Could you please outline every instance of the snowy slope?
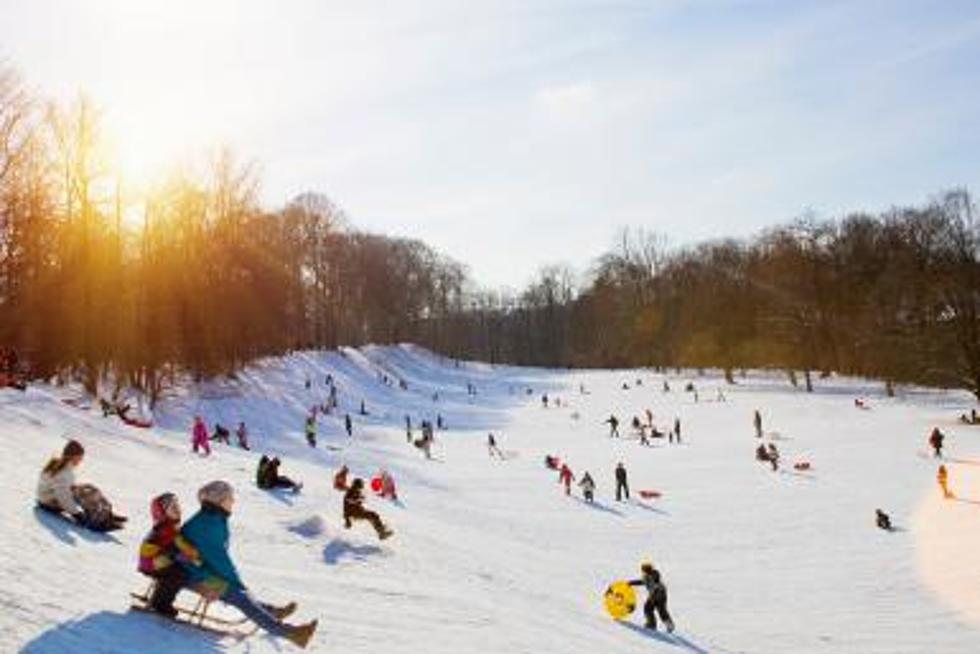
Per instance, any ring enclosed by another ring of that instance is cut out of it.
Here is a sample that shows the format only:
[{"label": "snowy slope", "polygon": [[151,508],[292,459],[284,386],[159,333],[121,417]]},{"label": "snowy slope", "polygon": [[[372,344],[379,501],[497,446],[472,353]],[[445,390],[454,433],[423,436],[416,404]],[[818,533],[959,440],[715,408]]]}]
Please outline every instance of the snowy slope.
[{"label": "snowy slope", "polygon": [[[271,652],[296,650],[261,635],[242,641],[215,638],[128,611],[128,593],[146,586],[135,570],[137,544],[148,527],[147,501],[162,490],[178,491],[187,516],[194,510],[196,488],[215,477],[231,480],[240,496],[232,520],[232,549],[246,582],[263,600],[299,602],[297,621],[319,616],[321,627],[309,651],[417,652],[976,652],[980,635],[980,427],[959,426],[951,419],[971,404],[965,394],[910,390],[890,401],[859,380],[824,379],[813,396],[794,390],[784,380],[759,373],[726,390],[728,402],[714,402],[719,376],[669,375],[674,391],[661,392],[662,375],[641,371],[553,371],[454,363],[413,346],[306,353],[258,362],[235,379],[185,386],[157,410],[158,428],[142,431],[62,403],[65,390],[33,386],[27,393],[0,390],[0,517],[0,652],[52,653]],[[93,535],[31,511],[37,471],[69,434],[82,440],[89,452],[78,479],[97,483],[131,520],[130,527],[110,536]],[[679,637],[647,635],[632,622],[617,625],[601,612],[601,591],[614,578],[633,576],[646,557],[663,571]],[[369,501],[394,526],[396,537],[379,544],[365,524],[348,531],[340,525],[341,497],[329,487],[332,471],[344,461],[363,477],[385,465],[398,481],[401,504]],[[252,430],[253,453],[219,445],[207,460],[189,455],[187,431],[194,412],[231,427],[243,418]],[[634,438],[610,439],[602,422],[613,411],[625,423],[649,406],[661,428],[682,418],[684,445],[642,448]],[[755,462],[751,414],[757,407],[787,463],[805,457],[815,466],[810,474],[772,471]],[[564,494],[541,460],[547,452],[568,460],[576,474],[589,469],[600,487],[594,508]],[[251,481],[260,451],[284,457],[283,472],[306,482],[302,495],[276,495],[257,490]],[[925,436],[936,423],[948,433],[951,485],[961,501],[942,501],[934,483],[936,464],[925,455]],[[310,405],[326,399],[325,375],[332,374],[340,389],[340,415],[320,420],[320,448],[310,451],[302,438],[302,420]],[[405,441],[404,415],[414,422],[442,414],[451,429],[438,433],[433,460],[427,461]],[[613,465],[626,462],[633,488],[656,488],[665,494],[654,502],[616,503],[611,496]],[[889,534],[873,528],[873,509],[885,508],[902,530]],[[489,459],[484,440],[491,429],[511,458]],[[562,407],[544,409],[539,398],[542,390],[562,397]],[[700,403],[679,390],[689,378],[700,386]],[[343,433],[343,412],[355,419],[355,438]],[[859,411],[851,403],[858,394],[870,399],[871,410]],[[467,395],[466,383],[476,384],[478,396]],[[362,398],[370,415],[356,415]]]}]

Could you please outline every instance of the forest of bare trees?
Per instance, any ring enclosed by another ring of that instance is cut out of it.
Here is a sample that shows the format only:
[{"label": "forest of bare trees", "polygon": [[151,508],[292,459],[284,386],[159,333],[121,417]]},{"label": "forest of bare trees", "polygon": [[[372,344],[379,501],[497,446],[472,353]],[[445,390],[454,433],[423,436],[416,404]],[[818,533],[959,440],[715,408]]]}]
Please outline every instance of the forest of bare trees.
[{"label": "forest of bare trees", "polygon": [[[896,208],[877,215],[860,213],[825,221],[807,218],[768,230],[750,241],[720,240],[668,252],[661,237],[647,233],[624,231],[617,250],[599,258],[582,288],[573,289],[564,270],[548,269],[517,299],[468,305],[469,328],[460,330],[463,340],[450,346],[459,356],[549,366],[681,366],[722,368],[731,382],[734,370],[755,367],[785,369],[796,384],[798,371],[808,391],[815,375],[839,372],[880,379],[889,386],[902,382],[966,389],[980,397],[980,229],[974,204],[966,190],[954,190],[921,207]],[[495,337],[474,338],[487,324],[494,325]]]},{"label": "forest of bare trees", "polygon": [[201,377],[232,373],[252,359],[300,348],[324,348],[368,342],[415,341],[449,355],[497,362],[557,366],[670,366],[719,367],[734,382],[734,371],[749,367],[784,369],[810,389],[815,375],[837,372],[869,376],[889,384],[911,382],[970,390],[980,398],[980,233],[972,200],[965,190],[954,190],[923,206],[848,215],[836,220],[803,219],[770,229],[750,240],[721,240],[670,250],[664,238],[648,232],[624,230],[615,249],[596,261],[583,283],[565,266],[547,267],[520,294],[480,290],[469,281],[465,267],[417,241],[359,232],[326,196],[305,193],[274,212],[259,206],[255,171],[226,151],[216,152],[200,170],[177,169],[150,190],[133,196],[105,159],[98,110],[83,98],[63,106],[33,98],[13,69],[0,66],[0,346],[16,350],[32,376],[80,379],[93,391],[101,378],[144,389],[154,397],[177,372]]}]

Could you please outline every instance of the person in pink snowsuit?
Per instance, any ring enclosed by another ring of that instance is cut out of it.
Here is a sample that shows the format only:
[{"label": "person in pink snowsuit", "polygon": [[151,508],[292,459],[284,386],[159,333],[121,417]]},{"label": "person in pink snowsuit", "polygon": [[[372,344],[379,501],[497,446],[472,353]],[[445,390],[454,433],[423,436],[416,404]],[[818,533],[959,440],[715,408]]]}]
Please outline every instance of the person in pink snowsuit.
[{"label": "person in pink snowsuit", "polygon": [[192,448],[194,453],[198,452],[199,448],[203,448],[205,455],[210,455],[211,452],[209,444],[209,439],[208,430],[201,416],[195,416],[192,432]]}]

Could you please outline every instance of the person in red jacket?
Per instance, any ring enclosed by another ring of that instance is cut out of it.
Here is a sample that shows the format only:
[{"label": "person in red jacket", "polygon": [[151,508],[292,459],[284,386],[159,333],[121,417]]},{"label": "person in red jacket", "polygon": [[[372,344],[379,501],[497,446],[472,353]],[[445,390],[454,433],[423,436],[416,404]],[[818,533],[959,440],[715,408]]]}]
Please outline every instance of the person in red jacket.
[{"label": "person in red jacket", "polygon": [[564,484],[566,495],[570,495],[570,486],[572,481],[574,480],[574,476],[570,468],[567,463],[563,463],[559,473],[559,483]]},{"label": "person in red jacket", "polygon": [[180,506],[176,495],[168,492],[154,498],[150,506],[153,527],[141,543],[139,554],[139,571],[156,580],[152,594],[146,602],[153,611],[174,619],[178,613],[173,605],[174,599],[186,580],[186,575],[182,566],[177,564],[178,559],[200,566],[200,555],[180,534],[181,518]]}]

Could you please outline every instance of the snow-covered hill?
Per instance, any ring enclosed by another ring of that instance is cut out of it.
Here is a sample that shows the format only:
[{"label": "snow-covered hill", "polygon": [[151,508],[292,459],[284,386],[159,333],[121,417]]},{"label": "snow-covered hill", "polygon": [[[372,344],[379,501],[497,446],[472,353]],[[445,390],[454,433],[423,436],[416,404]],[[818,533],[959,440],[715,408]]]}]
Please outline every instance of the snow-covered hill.
[{"label": "snow-covered hill", "polygon": [[[218,638],[128,610],[128,594],[147,586],[135,569],[137,544],[149,526],[148,500],[166,489],[178,492],[187,516],[196,508],[196,489],[213,478],[231,481],[240,497],[232,521],[232,549],[247,584],[264,600],[299,602],[298,620],[320,617],[320,628],[309,651],[359,653],[572,652],[977,652],[980,645],[980,428],[957,425],[954,417],[971,405],[966,394],[916,390],[888,400],[862,381],[831,378],[810,396],[767,374],[749,375],[717,402],[718,375],[670,374],[671,393],[661,391],[663,376],[646,371],[551,371],[451,362],[412,345],[304,353],[256,363],[235,380],[185,386],[158,407],[156,429],[142,430],[62,402],[71,391],[44,387],[0,391],[0,651],[34,654],[276,652],[294,648],[260,635],[243,641]],[[128,529],[103,537],[32,511],[37,471],[68,435],[80,439],[89,451],[77,477],[98,485],[131,520]],[[637,576],[640,561],[649,558],[663,571],[678,632],[675,638],[644,632],[639,615],[616,624],[601,611],[602,591],[612,579]],[[370,499],[397,533],[380,544],[365,525],[341,527],[341,496],[330,487],[331,472],[343,462],[365,478],[384,465],[398,480],[400,503]],[[209,459],[190,455],[188,430],[195,412],[232,428],[243,419],[251,430],[253,451],[220,445]],[[568,461],[577,476],[589,469],[599,485],[594,507],[566,495],[541,461],[548,452]],[[252,482],[259,453],[279,454],[284,472],[306,483],[300,496],[260,492]],[[752,413],[758,407],[785,463],[809,459],[812,471],[772,470],[754,460]],[[641,447],[627,423],[648,407],[662,429],[680,417],[684,444]],[[951,486],[959,500],[942,501],[924,439],[934,424],[947,432]],[[308,449],[301,431],[310,406],[325,401],[327,374],[339,385],[340,413],[320,421],[319,448]],[[405,414],[414,422],[443,416],[449,429],[438,433],[432,461],[405,442]],[[613,498],[613,466],[625,462],[633,489],[660,489],[660,500],[617,503]],[[890,534],[874,528],[873,511],[880,506],[901,529]],[[611,412],[622,418],[623,439],[610,439],[604,421]],[[509,458],[489,458],[485,443],[492,430]],[[348,440],[341,420],[347,411],[354,417],[354,437]],[[561,397],[561,407],[542,408],[540,393]],[[681,388],[689,379],[699,386],[699,403]],[[853,407],[857,395],[868,398],[869,411]],[[356,413],[363,399],[369,416]]]}]

